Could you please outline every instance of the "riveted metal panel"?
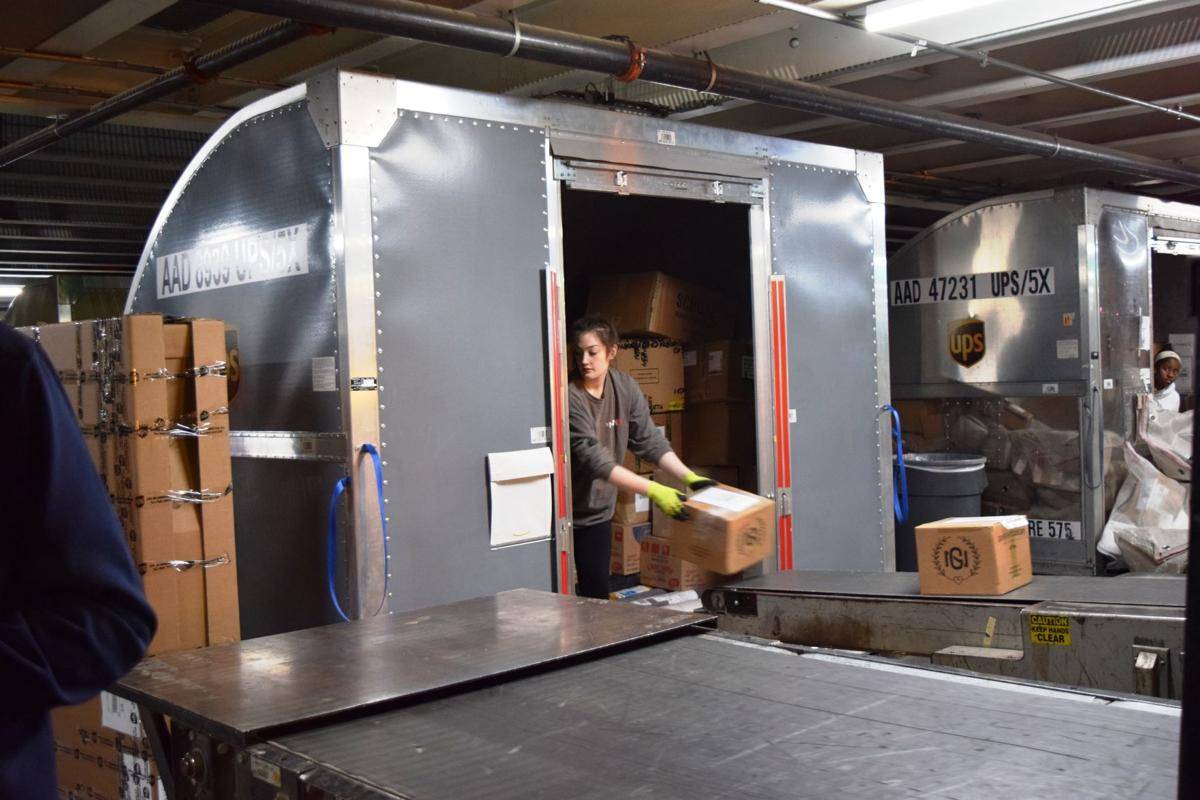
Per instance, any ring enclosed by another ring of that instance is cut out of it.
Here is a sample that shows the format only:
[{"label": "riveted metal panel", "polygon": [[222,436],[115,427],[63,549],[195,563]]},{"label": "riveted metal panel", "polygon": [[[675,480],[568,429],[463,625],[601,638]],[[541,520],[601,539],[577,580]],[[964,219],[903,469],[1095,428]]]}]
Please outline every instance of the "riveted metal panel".
[{"label": "riveted metal panel", "polygon": [[794,537],[794,567],[875,570],[891,568],[892,516],[889,497],[885,504],[885,477],[890,481],[890,456],[882,448],[878,413],[888,396],[879,379],[887,358],[887,342],[877,336],[877,312],[883,263],[874,253],[878,238],[875,218],[883,208],[866,200],[857,173],[775,161],[769,179],[772,269],[786,278],[789,395],[795,421],[791,423],[791,503]]},{"label": "riveted metal panel", "polygon": [[490,547],[487,454],[531,448],[530,429],[549,426],[542,273],[549,265],[544,131],[536,128],[474,119],[401,111],[397,124],[371,159],[371,184],[375,240],[381,427],[391,541],[391,607],[394,612],[516,587],[551,589],[551,539],[501,548]]},{"label": "riveted metal panel", "polygon": [[[230,401],[231,430],[341,433],[341,416],[337,391],[315,391],[325,379],[336,382],[341,377],[313,366],[333,363],[338,350],[335,270],[331,242],[332,206],[332,162],[305,108],[302,90],[275,96],[217,133],[184,174],[161,213],[143,254],[127,306],[128,311],[221,319],[227,323],[240,371],[237,393]],[[325,591],[324,517],[329,492],[341,471],[341,466],[311,462],[237,458],[234,463],[234,498],[238,545],[242,632],[247,638],[328,623],[334,620]],[[307,271],[250,283],[223,285],[160,298],[158,259],[301,226]]]}]

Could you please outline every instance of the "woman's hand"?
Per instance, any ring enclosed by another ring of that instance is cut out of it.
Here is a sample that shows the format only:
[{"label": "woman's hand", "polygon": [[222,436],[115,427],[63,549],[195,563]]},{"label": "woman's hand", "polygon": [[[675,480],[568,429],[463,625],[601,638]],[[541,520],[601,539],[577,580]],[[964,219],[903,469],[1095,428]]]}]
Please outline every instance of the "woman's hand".
[{"label": "woman's hand", "polygon": [[650,481],[646,492],[651,501],[666,515],[678,520],[686,520],[688,517],[683,504],[686,499],[684,494],[673,488],[654,481]]}]

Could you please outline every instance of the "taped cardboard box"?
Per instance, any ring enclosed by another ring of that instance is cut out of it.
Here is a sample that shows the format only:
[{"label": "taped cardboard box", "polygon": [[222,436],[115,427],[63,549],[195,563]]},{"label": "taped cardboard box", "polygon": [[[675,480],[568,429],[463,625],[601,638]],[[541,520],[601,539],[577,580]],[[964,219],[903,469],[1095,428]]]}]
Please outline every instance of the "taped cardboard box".
[{"label": "taped cardboard box", "polygon": [[754,391],[754,363],[752,346],[747,342],[726,339],[706,342],[702,347],[684,349],[685,376],[685,399],[689,404],[696,403],[752,399]]},{"label": "taped cardboard box", "polygon": [[631,575],[639,572],[640,566],[640,542],[650,534],[651,526],[648,522],[637,525],[627,525],[614,522],[612,526],[611,568],[610,572],[614,575]]},{"label": "taped cardboard box", "polygon": [[650,521],[650,503],[648,495],[619,491],[613,517],[613,522],[625,525],[639,525]]},{"label": "taped cardboard box", "polygon": [[950,518],[917,526],[915,531],[920,590],[921,594],[956,595],[1000,595],[1031,582],[1032,569],[1028,521],[1023,515],[1002,516]]},{"label": "taped cardboard box", "polygon": [[622,339],[615,362],[617,368],[633,377],[645,396],[653,414],[683,410],[685,403],[682,346],[677,341],[660,339]]},{"label": "taped cardboard box", "polygon": [[700,341],[707,337],[718,338],[730,336],[732,326],[723,298],[716,292],[658,272],[647,272],[623,275],[594,276],[589,287],[588,314],[601,314],[610,318],[621,334],[638,334],[663,337],[685,341]]},{"label": "taped cardboard box", "polygon": [[651,534],[641,541],[641,580],[645,585],[672,591],[677,591],[711,585],[718,579],[717,575],[679,557],[673,542]]},{"label": "taped cardboard box", "polygon": [[775,536],[776,508],[774,501],[727,485],[718,485],[698,492],[688,497],[684,504],[688,519],[679,520],[656,512],[653,524],[653,535],[671,541],[677,555],[703,568],[722,575],[731,575],[759,562],[772,553]]},{"label": "taped cardboard box", "polygon": [[77,706],[55,709],[51,714],[56,752],[57,785],[60,797],[165,800],[166,796],[152,758],[148,741],[133,703],[106,692],[88,702]]}]

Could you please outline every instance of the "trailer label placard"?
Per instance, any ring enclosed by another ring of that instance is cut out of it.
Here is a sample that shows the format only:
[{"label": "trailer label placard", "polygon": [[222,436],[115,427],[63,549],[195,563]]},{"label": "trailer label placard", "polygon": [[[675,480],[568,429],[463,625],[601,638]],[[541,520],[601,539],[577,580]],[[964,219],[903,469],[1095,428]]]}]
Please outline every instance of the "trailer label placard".
[{"label": "trailer label placard", "polygon": [[307,224],[301,224],[204,245],[155,258],[157,295],[160,299],[198,292],[305,274],[309,272]]},{"label": "trailer label placard", "polygon": [[1031,614],[1029,631],[1030,643],[1040,645],[1071,646],[1070,618],[1066,616],[1037,614]]},{"label": "trailer label placard", "polygon": [[1030,518],[1027,523],[1030,536],[1034,538],[1046,538],[1073,541],[1082,539],[1082,527],[1080,521],[1068,520],[1034,519]]},{"label": "trailer label placard", "polygon": [[1053,295],[1055,291],[1054,268],[1046,266],[982,273],[974,273],[895,280],[890,282],[890,305],[895,306],[914,305],[930,303]]}]

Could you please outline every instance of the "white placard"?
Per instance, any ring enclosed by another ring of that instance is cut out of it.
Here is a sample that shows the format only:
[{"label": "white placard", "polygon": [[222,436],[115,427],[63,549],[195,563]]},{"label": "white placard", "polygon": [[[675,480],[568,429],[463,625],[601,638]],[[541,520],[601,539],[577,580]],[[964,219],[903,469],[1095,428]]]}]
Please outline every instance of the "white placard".
[{"label": "white placard", "polygon": [[1151,350],[1153,345],[1152,324],[1152,318],[1148,316],[1142,316],[1140,320],[1139,335],[1139,349],[1144,350]]},{"label": "white placard", "polygon": [[757,504],[758,500],[755,496],[739,494],[717,487],[709,487],[694,495],[689,499],[736,513],[746,510]]},{"label": "white placard", "polygon": [[1057,359],[1077,359],[1079,356],[1079,339],[1061,339],[1056,341]]},{"label": "white placard", "polygon": [[634,511],[638,514],[649,511],[649,499],[647,495],[641,494],[635,494],[634,499]]},{"label": "white placard", "polygon": [[487,454],[491,504],[490,543],[495,547],[548,538],[551,532],[553,455],[549,447],[538,447],[532,449]]},{"label": "white placard", "polygon": [[990,272],[935,276],[891,281],[889,296],[891,306],[900,306],[933,303],[1051,295],[1055,294],[1054,267],[1042,266]]},{"label": "white placard", "polygon": [[336,369],[336,357],[329,356],[327,357],[315,357],[311,359],[311,368],[312,392],[328,392],[337,390]]},{"label": "white placard", "polygon": [[1080,521],[1064,520],[1028,519],[1030,537],[1069,540],[1082,540],[1082,529]]},{"label": "white placard", "polygon": [[307,224],[301,224],[215,242],[155,258],[157,295],[160,299],[198,292],[305,274],[309,272]]},{"label": "white placard", "polygon": [[102,713],[101,726],[135,738],[141,738],[143,731],[137,706],[132,702],[108,692],[102,692],[100,697]]},{"label": "white placard", "polygon": [[539,427],[530,427],[530,444],[545,444],[549,442],[549,428],[544,426]]},{"label": "white placard", "polygon": [[707,374],[720,374],[723,370],[723,358],[724,352],[720,350],[708,352]]}]

